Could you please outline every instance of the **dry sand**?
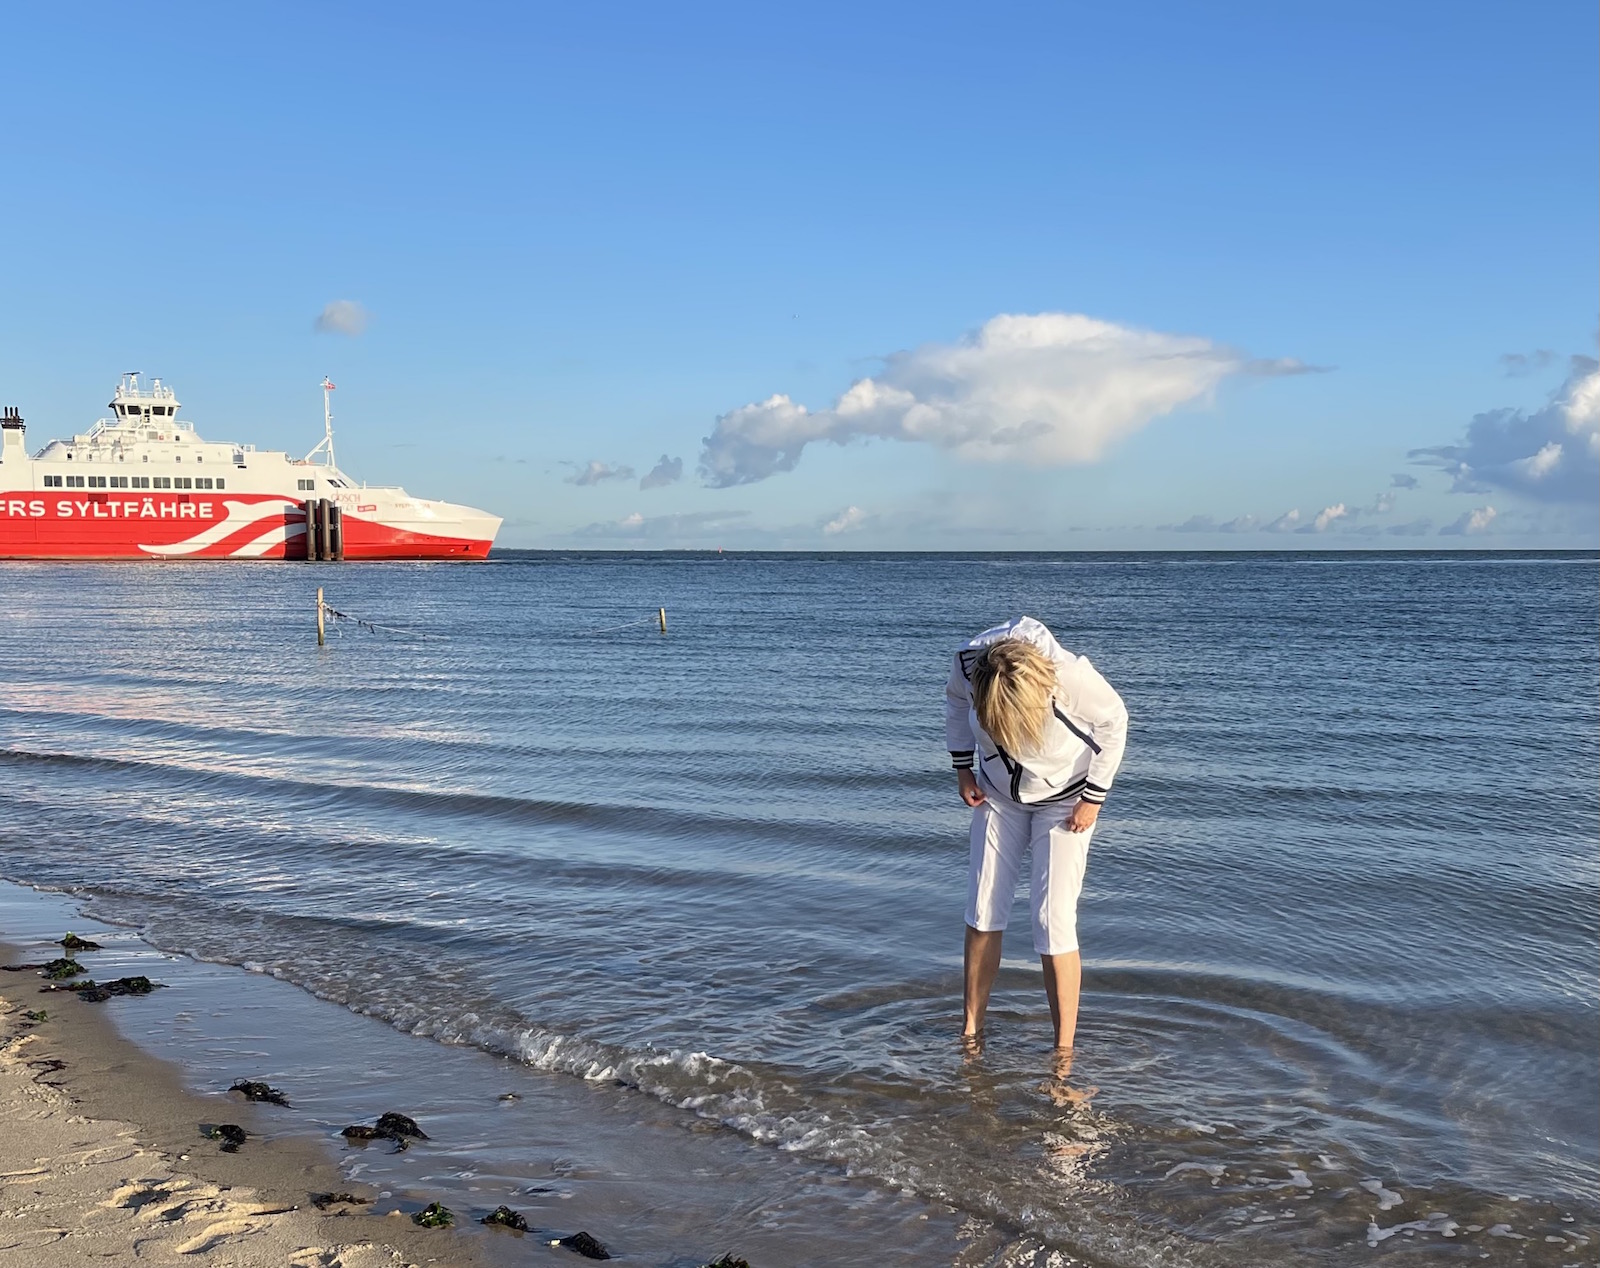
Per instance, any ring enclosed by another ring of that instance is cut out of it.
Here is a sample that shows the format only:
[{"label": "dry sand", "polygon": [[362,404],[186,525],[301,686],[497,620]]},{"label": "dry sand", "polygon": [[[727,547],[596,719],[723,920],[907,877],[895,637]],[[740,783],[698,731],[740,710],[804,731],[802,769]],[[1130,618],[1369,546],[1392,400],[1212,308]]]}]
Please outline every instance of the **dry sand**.
[{"label": "dry sand", "polygon": [[[328,1150],[315,1138],[258,1139],[253,1107],[239,1097],[207,1098],[187,1092],[175,1071],[122,1038],[98,1006],[65,992],[39,993],[40,980],[33,972],[0,973],[0,1264],[7,1268],[64,1268],[90,1264],[201,1264],[269,1268],[382,1268],[486,1264],[470,1236],[418,1228],[402,1215],[376,1215],[359,1205],[317,1210],[310,1195],[344,1191],[371,1198],[375,1191],[343,1180]],[[201,1128],[220,1121],[236,1123],[253,1135],[236,1154],[225,1153]],[[9,949],[0,947],[0,963],[16,962]]]}]

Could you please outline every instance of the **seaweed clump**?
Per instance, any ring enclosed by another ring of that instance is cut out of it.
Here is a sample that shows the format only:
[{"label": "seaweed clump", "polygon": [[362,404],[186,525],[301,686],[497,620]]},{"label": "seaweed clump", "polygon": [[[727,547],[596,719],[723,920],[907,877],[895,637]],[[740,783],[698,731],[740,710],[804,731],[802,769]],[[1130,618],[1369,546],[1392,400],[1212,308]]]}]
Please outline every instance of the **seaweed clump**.
[{"label": "seaweed clump", "polygon": [[230,1087],[229,1091],[241,1093],[247,1100],[254,1102],[266,1102],[286,1107],[290,1106],[284,1093],[264,1082],[247,1080],[238,1080]]},{"label": "seaweed clump", "polygon": [[352,1193],[341,1191],[342,1192],[322,1193],[312,1195],[312,1202],[320,1210],[326,1210],[330,1207],[337,1205],[368,1205],[372,1204],[372,1199],[358,1196]]},{"label": "seaweed clump", "polygon": [[425,1140],[429,1138],[411,1117],[395,1112],[386,1112],[377,1119],[376,1126],[379,1131],[397,1137],[410,1137]]},{"label": "seaweed clump", "polygon": [[98,950],[102,949],[102,945],[91,940],[84,939],[69,931],[58,943],[68,952]]},{"label": "seaweed clump", "polygon": [[220,1141],[222,1152],[235,1153],[248,1137],[248,1133],[241,1127],[235,1124],[219,1124],[211,1127],[206,1133],[209,1138]]},{"label": "seaweed clump", "polygon": [[396,1153],[407,1149],[411,1138],[425,1140],[430,1139],[410,1117],[396,1112],[386,1112],[378,1118],[375,1125],[352,1125],[342,1129],[340,1134],[347,1139],[362,1141],[384,1139],[393,1141],[396,1145]]},{"label": "seaweed clump", "polygon": [[152,983],[145,975],[137,975],[97,984],[92,981],[72,982],[45,986],[44,990],[71,990],[78,994],[79,998],[87,1002],[102,1002],[113,997],[148,995],[161,984]]},{"label": "seaweed clump", "polygon": [[75,959],[68,957],[62,957],[50,961],[44,964],[41,971],[46,978],[53,981],[60,981],[86,973],[86,969]]},{"label": "seaweed clump", "polygon": [[502,1204],[490,1214],[483,1218],[482,1224],[505,1228],[520,1232],[526,1232],[528,1228],[526,1220],[520,1213]]},{"label": "seaweed clump", "polygon": [[447,1228],[453,1226],[455,1219],[453,1211],[438,1202],[433,1202],[419,1212],[412,1215],[413,1222],[425,1228]]},{"label": "seaweed clump", "polygon": [[598,1260],[609,1260],[611,1256],[605,1245],[586,1231],[581,1231],[560,1239],[555,1244],[565,1247],[587,1258]]},{"label": "seaweed clump", "polygon": [[704,1268],[752,1268],[745,1258],[735,1256],[731,1252],[725,1254],[705,1265]]}]

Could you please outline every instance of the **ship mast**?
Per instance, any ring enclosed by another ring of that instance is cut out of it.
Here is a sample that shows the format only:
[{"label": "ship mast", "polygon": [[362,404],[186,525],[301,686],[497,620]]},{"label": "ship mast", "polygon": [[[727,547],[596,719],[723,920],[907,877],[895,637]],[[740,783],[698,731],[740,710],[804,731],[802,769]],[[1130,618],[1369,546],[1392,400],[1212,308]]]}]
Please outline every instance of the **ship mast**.
[{"label": "ship mast", "polygon": [[319,453],[326,451],[325,464],[330,469],[337,469],[334,451],[331,405],[331,393],[337,388],[326,375],[321,385],[324,393],[325,437],[306,456],[304,461],[308,462]]}]

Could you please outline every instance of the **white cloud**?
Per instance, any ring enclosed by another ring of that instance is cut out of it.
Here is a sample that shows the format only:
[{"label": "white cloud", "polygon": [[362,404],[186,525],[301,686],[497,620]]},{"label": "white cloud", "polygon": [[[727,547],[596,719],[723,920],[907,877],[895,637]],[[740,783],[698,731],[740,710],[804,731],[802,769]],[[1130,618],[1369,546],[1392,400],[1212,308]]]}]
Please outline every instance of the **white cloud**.
[{"label": "white cloud", "polygon": [[360,303],[352,300],[335,300],[328,303],[316,319],[313,327],[320,333],[334,333],[350,336],[358,336],[364,332],[370,320],[369,313]]},{"label": "white cloud", "polygon": [[1325,533],[1334,522],[1346,518],[1349,513],[1344,503],[1335,503],[1320,510],[1311,523],[1300,527],[1296,531],[1303,533]]},{"label": "white cloud", "polygon": [[1365,514],[1378,515],[1384,515],[1389,513],[1393,510],[1396,503],[1396,494],[1391,490],[1385,490],[1375,495],[1372,506],[1366,510]]},{"label": "white cloud", "polygon": [[837,535],[860,527],[869,517],[860,507],[850,505],[823,525],[822,532],[826,535]]},{"label": "white cloud", "polygon": [[1507,489],[1541,501],[1593,503],[1600,500],[1600,364],[1588,357],[1573,357],[1570,376],[1542,408],[1530,414],[1517,409],[1499,409],[1474,416],[1461,443],[1412,451],[1412,455],[1448,471],[1453,476],[1453,492],[1484,492],[1493,487]]},{"label": "white cloud", "polygon": [[577,469],[565,482],[582,487],[594,486],[607,481],[632,479],[635,473],[631,466],[610,464],[597,460],[590,460],[587,464]]},{"label": "white cloud", "polygon": [[681,480],[683,472],[683,460],[663,454],[654,467],[640,479],[639,488],[643,490],[671,485]]},{"label": "white cloud", "polygon": [[700,471],[708,484],[723,487],[757,481],[794,468],[807,444],[823,440],[838,444],[873,437],[927,443],[970,460],[1023,462],[1049,465],[1092,462],[1118,440],[1182,406],[1208,402],[1221,382],[1232,376],[1293,374],[1311,369],[1293,360],[1259,362],[1207,339],[1131,328],[1077,314],[998,315],[956,344],[932,344],[888,356],[881,374],[857,381],[831,407],[813,412],[781,393],[720,415],[700,455]]},{"label": "white cloud", "polygon": [[1300,516],[1299,509],[1292,509],[1265,525],[1264,531],[1273,532],[1286,532],[1293,531],[1299,526]]},{"label": "white cloud", "polygon": [[1486,532],[1497,516],[1495,508],[1487,505],[1464,513],[1454,522],[1440,529],[1440,535],[1472,535]]}]

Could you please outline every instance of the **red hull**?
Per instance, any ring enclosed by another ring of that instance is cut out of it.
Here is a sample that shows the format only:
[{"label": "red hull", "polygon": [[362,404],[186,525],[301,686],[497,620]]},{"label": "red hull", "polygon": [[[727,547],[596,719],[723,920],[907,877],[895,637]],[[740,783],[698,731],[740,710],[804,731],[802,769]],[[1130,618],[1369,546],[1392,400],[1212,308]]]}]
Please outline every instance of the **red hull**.
[{"label": "red hull", "polygon": [[[279,496],[254,494],[63,492],[0,493],[0,559],[304,559],[306,555],[306,519],[300,504]],[[486,557],[492,541],[426,533],[391,526],[347,511],[343,516],[344,556],[351,560],[480,560]]]}]

